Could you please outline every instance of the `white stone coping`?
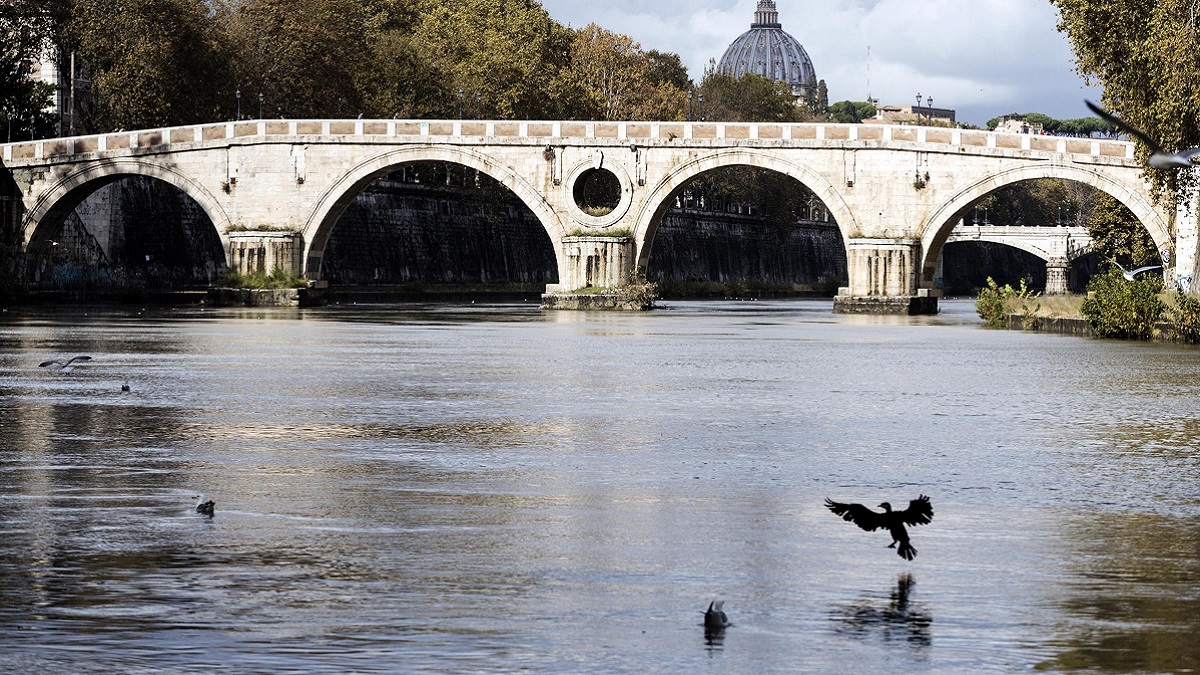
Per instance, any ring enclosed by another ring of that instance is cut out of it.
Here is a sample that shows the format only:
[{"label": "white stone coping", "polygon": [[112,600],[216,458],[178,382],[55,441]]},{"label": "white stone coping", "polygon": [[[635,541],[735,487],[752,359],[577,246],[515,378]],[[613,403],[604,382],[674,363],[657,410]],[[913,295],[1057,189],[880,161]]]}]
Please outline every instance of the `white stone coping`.
[{"label": "white stone coping", "polygon": [[39,165],[113,154],[159,153],[204,147],[272,143],[336,144],[341,143],[395,144],[400,143],[439,143],[465,145],[513,145],[691,147],[810,147],[885,148],[927,147],[931,151],[985,154],[997,151],[1092,157],[1122,163],[1134,161],[1136,146],[1133,142],[1104,139],[1044,136],[975,130],[895,125],[798,124],[786,123],[528,121],[434,120],[259,120],[199,125],[0,144],[0,158],[7,164]]}]

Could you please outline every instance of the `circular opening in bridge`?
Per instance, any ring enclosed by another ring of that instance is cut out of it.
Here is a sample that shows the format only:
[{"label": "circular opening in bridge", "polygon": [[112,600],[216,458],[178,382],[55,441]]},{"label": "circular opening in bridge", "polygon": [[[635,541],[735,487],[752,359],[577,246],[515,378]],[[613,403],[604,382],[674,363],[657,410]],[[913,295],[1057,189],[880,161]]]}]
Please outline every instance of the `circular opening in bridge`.
[{"label": "circular opening in bridge", "polygon": [[573,195],[576,205],[586,214],[595,217],[605,216],[613,212],[621,202],[622,188],[619,178],[611,171],[602,169],[589,169],[583,172],[576,181],[573,188]]}]

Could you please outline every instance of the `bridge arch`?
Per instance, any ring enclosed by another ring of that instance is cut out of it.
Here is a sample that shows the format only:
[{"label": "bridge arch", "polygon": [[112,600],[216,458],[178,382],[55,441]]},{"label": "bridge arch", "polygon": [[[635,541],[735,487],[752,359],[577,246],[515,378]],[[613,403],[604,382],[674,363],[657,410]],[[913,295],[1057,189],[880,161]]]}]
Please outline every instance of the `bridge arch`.
[{"label": "bridge arch", "polygon": [[[922,228],[923,273],[921,283],[927,285],[932,283],[939,257],[950,233],[978,200],[1002,187],[1025,180],[1042,179],[1061,179],[1083,183],[1108,194],[1127,207],[1147,230],[1159,249],[1170,245],[1171,239],[1168,223],[1145,192],[1136,190],[1126,183],[1094,169],[1053,162],[1045,162],[1011,168],[981,179],[952,197],[935,210]],[[1041,257],[1036,251],[1022,249]]]},{"label": "bridge arch", "polygon": [[565,230],[554,210],[531,184],[510,167],[498,163],[492,158],[469,149],[453,146],[423,146],[397,149],[380,154],[359,164],[345,173],[328,187],[317,202],[305,225],[304,238],[307,251],[305,273],[310,278],[320,278],[325,248],[338,221],[353,201],[369,184],[393,171],[400,165],[416,162],[442,161],[462,165],[488,175],[513,192],[536,216],[551,240],[559,270],[564,269],[564,256],[559,245]]},{"label": "bridge arch", "polygon": [[755,149],[732,148],[720,150],[694,158],[675,167],[655,185],[645,199],[634,223],[634,233],[637,250],[636,258],[638,269],[644,270],[649,262],[653,239],[665,213],[670,209],[672,199],[693,179],[706,172],[726,167],[747,166],[771,170],[791,177],[808,187],[824,204],[838,225],[844,244],[848,243],[848,234],[859,227],[852,211],[832,185],[821,174],[806,166],[781,157],[779,152],[771,153]]},{"label": "bridge arch", "polygon": [[142,159],[116,159],[88,164],[79,170],[69,174],[43,193],[25,215],[23,227],[24,244],[26,248],[38,247],[40,242],[48,241],[50,234],[92,193],[105,185],[125,178],[137,176],[153,178],[174,186],[196,202],[207,216],[218,234],[222,239],[232,222],[215,197],[202,185],[172,166]]}]

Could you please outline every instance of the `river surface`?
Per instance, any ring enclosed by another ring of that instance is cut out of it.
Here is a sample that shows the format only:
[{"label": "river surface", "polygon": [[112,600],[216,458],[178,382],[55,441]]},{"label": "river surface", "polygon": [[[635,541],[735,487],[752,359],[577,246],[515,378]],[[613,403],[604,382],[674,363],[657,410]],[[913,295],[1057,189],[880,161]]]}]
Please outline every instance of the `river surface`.
[{"label": "river surface", "polygon": [[[1200,349],[983,329],[968,300],[948,300],[937,318],[833,316],[829,301],[675,302],[646,314],[544,312],[531,305],[343,306],[309,310],[128,309],[10,310],[0,315],[0,672],[794,673],[1185,672],[1200,665]],[[904,506],[921,493],[931,496],[934,522],[910,530],[919,555],[911,563],[896,556],[886,532],[865,532],[825,510],[823,500]],[[713,599],[723,600],[733,627],[706,638],[701,613]],[[94,357],[67,375],[37,363],[78,354]],[[199,493],[217,502],[211,520],[193,510]]]}]

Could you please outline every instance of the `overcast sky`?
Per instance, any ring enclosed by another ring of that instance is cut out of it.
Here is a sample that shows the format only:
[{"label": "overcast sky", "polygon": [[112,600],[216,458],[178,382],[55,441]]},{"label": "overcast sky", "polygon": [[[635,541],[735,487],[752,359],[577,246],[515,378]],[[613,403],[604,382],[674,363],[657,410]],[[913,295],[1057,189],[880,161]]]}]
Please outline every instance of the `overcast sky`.
[{"label": "overcast sky", "polygon": [[[1088,116],[1083,100],[1100,96],[1097,88],[1087,88],[1073,68],[1073,54],[1064,36],[1057,31],[1057,10],[1045,0],[776,0],[782,27],[800,41],[812,59],[818,78],[826,80],[830,101],[866,99],[868,93],[886,104],[914,104],[917,92],[934,99],[934,106],[957,109],[959,120],[982,126],[989,118],[1010,112],[1042,112],[1061,119]],[[655,2],[644,0],[542,0],[542,4],[557,21],[577,28],[593,23],[631,36],[645,48],[678,53],[697,82],[710,58],[719,59],[728,45],[750,27],[758,0],[702,0]]]}]

